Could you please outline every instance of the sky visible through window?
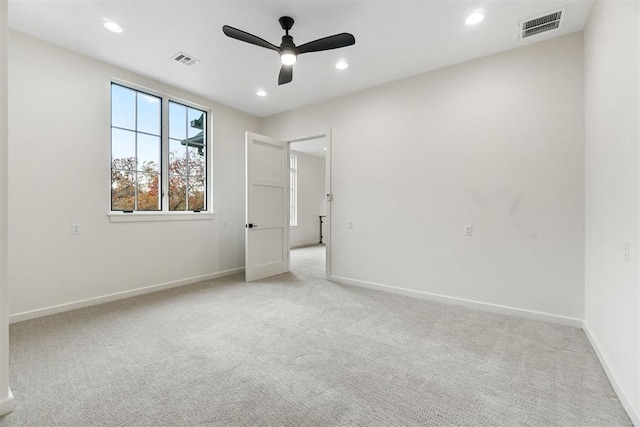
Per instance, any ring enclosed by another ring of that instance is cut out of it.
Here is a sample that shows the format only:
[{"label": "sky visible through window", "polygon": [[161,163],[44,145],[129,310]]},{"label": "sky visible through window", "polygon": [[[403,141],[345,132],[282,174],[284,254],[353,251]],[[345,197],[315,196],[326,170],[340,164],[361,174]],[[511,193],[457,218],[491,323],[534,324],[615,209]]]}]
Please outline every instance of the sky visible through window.
[{"label": "sky visible through window", "polygon": [[[112,92],[112,126],[125,129],[134,130],[146,133],[138,136],[138,163],[154,162],[157,168],[160,164],[161,142],[160,140],[161,128],[160,99],[138,92],[138,107],[136,116],[136,100],[134,91],[114,84]],[[121,158],[136,157],[135,134],[130,131],[119,129],[113,129],[112,140],[112,158]]]}]

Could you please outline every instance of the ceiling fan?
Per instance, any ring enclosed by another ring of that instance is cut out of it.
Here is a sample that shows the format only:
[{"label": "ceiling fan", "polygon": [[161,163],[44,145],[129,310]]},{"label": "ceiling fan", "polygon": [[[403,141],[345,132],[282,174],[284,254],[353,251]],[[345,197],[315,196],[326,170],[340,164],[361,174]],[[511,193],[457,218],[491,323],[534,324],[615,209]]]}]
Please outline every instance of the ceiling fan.
[{"label": "ceiling fan", "polygon": [[281,27],[285,30],[286,34],[282,38],[282,42],[279,47],[259,37],[233,27],[226,25],[223,26],[223,33],[229,37],[248,43],[276,51],[280,54],[282,65],[279,75],[278,80],[279,85],[285,84],[291,82],[293,77],[293,65],[297,60],[297,56],[301,54],[341,48],[355,44],[355,39],[353,35],[349,33],[341,33],[326,37],[297,46],[293,43],[293,37],[289,35],[289,31],[292,27],[294,23],[294,19],[288,16],[284,16],[279,19]]}]

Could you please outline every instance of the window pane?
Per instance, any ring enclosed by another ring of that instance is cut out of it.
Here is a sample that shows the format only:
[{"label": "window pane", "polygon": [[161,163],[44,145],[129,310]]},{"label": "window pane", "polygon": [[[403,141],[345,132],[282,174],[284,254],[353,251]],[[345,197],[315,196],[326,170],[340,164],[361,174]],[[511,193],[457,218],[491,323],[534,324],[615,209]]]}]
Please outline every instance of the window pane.
[{"label": "window pane", "polygon": [[113,171],[112,174],[112,187],[111,191],[112,197],[112,210],[134,210],[135,206],[135,176],[133,172]]},{"label": "window pane", "polygon": [[187,175],[187,147],[181,143],[181,141],[171,139],[169,142],[170,147],[169,148],[170,151],[169,156],[169,173],[177,175]]},{"label": "window pane", "polygon": [[187,107],[173,102],[169,102],[169,137],[175,139],[182,140],[186,139],[187,115],[186,111]]},{"label": "window pane", "polygon": [[138,92],[137,97],[137,131],[149,133],[156,135],[160,135],[161,112],[161,106],[160,99],[154,96],[153,96]]},{"label": "window pane", "polygon": [[155,211],[160,210],[159,185],[159,174],[155,173],[144,173],[138,172],[138,210],[143,211]]},{"label": "window pane", "polygon": [[189,147],[188,152],[189,156],[188,171],[190,177],[195,177],[200,180],[204,178],[206,173],[205,162],[205,155],[199,153],[199,148]]},{"label": "window pane", "polygon": [[188,210],[205,210],[205,181],[193,181],[189,180],[189,191]]},{"label": "window pane", "polygon": [[193,140],[199,137],[200,145],[202,145],[205,124],[205,115],[202,111],[190,108],[188,108],[188,137]]},{"label": "window pane", "polygon": [[186,210],[186,178],[181,176],[170,176],[169,181],[169,210],[174,211]]},{"label": "window pane", "polygon": [[111,88],[112,97],[111,98],[111,116],[112,126],[135,130],[135,91],[112,83]]},{"label": "window pane", "polygon": [[135,132],[128,131],[112,128],[111,147],[112,145],[112,169],[134,170],[136,166],[135,147]]},{"label": "window pane", "polygon": [[290,159],[290,226],[297,226],[297,156],[291,154]]},{"label": "window pane", "polygon": [[144,134],[138,134],[138,142],[137,146],[138,150],[138,170],[145,172],[159,172],[160,162],[161,142],[160,137],[157,137]]}]

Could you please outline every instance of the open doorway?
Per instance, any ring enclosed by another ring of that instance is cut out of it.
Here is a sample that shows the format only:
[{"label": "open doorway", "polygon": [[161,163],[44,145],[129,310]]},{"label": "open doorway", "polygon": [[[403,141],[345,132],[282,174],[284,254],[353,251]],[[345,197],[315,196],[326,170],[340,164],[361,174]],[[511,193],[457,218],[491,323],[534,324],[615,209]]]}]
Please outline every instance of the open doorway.
[{"label": "open doorway", "polygon": [[289,141],[290,155],[290,213],[289,248],[290,271],[294,274],[311,278],[327,278],[330,274],[330,163],[330,132],[318,135]]}]

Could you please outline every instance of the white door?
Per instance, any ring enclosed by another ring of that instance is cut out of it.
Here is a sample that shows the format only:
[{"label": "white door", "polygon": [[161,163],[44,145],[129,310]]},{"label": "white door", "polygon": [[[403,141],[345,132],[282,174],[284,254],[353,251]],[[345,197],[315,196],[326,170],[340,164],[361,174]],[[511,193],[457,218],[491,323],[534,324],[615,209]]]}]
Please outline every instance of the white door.
[{"label": "white door", "polygon": [[252,281],[287,272],[289,265],[289,149],[288,143],[247,131],[245,142],[246,157],[245,250],[246,281]]}]

